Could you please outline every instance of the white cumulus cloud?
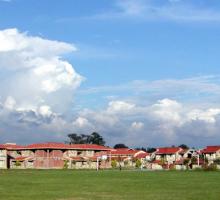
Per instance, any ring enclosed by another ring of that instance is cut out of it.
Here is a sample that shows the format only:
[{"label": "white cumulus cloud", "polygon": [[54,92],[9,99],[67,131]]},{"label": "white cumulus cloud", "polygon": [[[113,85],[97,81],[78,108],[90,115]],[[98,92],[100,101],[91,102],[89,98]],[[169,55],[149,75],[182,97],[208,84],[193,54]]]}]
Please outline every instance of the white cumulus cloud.
[{"label": "white cumulus cloud", "polygon": [[74,92],[80,85],[84,78],[76,72],[74,68],[62,55],[76,51],[77,49],[74,45],[58,41],[50,40],[37,36],[32,36],[26,32],[21,32],[15,28],[11,29],[0,30],[0,73],[1,77],[0,82],[0,115],[1,127],[8,127],[6,131],[7,131],[16,127],[23,131],[28,127],[33,131],[32,129],[38,129],[35,127],[41,127],[43,132],[46,130],[60,130],[61,126],[65,130],[66,128],[70,129],[70,123],[65,122],[63,118],[68,112],[70,105],[72,105]]},{"label": "white cumulus cloud", "polygon": [[[62,55],[77,50],[74,45],[62,42],[49,40],[39,37],[31,36],[26,33],[19,32],[17,29],[0,30],[0,73],[4,74],[4,78],[0,81],[1,99],[6,101],[6,98],[9,104],[13,98],[17,105],[21,107],[31,107],[35,108],[40,106],[43,104],[50,105],[53,109],[53,104],[57,104],[63,102],[63,106],[68,101],[72,101],[72,92],[79,86],[83,79],[83,77],[78,74],[70,63],[62,58]],[[64,99],[64,92],[66,96]]]}]

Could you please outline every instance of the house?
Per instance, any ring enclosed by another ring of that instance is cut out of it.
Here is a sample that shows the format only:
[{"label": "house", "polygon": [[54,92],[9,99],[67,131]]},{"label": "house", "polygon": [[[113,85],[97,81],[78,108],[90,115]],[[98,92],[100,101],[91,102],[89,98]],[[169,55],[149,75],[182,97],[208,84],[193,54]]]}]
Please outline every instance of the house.
[{"label": "house", "polygon": [[0,144],[0,168],[2,169],[6,169],[10,167],[10,159],[11,157],[9,152],[11,149],[16,150],[17,148],[21,148],[23,146],[19,146],[14,143],[8,143],[4,144]]},{"label": "house", "polygon": [[201,154],[205,157],[203,158],[208,161],[208,164],[210,164],[214,163],[215,160],[220,159],[220,146],[207,146],[205,149],[201,150]]},{"label": "house", "polygon": [[157,148],[156,152],[155,153],[155,160],[159,160],[164,162],[168,164],[172,164],[176,161],[180,159],[181,157],[180,153],[184,150],[183,149],[179,147],[166,147],[162,148]]},{"label": "house", "polygon": [[[5,154],[2,150],[2,154],[6,156],[7,164],[6,168],[12,168],[25,169],[29,168],[40,169],[60,169],[65,168],[76,169],[80,169],[84,168],[89,169],[93,169],[97,167],[97,160],[98,160],[100,167],[110,167],[111,165],[109,161],[105,160],[106,161],[96,159],[102,154],[109,154],[110,148],[104,146],[89,144],[75,144],[69,145],[71,144],[55,143],[42,143],[38,144],[33,144],[24,146],[20,146],[15,144],[11,145],[0,145],[4,147],[7,153]],[[1,157],[4,158],[4,156]]]},{"label": "house", "polygon": [[117,161],[117,165],[119,166],[126,167],[131,167],[135,165],[135,160],[139,159],[143,159],[146,155],[147,156],[145,151],[140,150],[136,150],[127,148],[120,148],[118,149],[112,149],[111,152],[111,159]]},{"label": "house", "polygon": [[163,148],[158,148],[157,147],[156,152],[152,153],[154,154],[154,159],[152,160],[150,168],[154,170],[163,169],[168,169],[172,166],[174,165],[175,161],[180,160],[182,156],[180,154],[183,150],[182,148],[178,147],[161,147]]},{"label": "house", "polygon": [[197,168],[202,166],[200,165],[204,162],[200,159],[199,158],[199,153],[194,149],[183,149],[179,147],[167,147],[163,148],[158,148],[156,152],[155,153],[155,160],[157,161],[159,160],[162,167],[166,169],[173,168],[180,170],[188,168],[192,169],[193,168]]}]

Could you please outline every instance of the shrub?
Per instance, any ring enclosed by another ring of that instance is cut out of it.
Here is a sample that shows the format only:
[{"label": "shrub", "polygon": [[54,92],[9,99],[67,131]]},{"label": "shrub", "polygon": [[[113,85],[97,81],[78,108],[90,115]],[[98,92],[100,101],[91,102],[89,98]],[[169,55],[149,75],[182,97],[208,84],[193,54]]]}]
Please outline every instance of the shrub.
[{"label": "shrub", "polygon": [[117,161],[116,160],[112,160],[111,164],[112,168],[116,168],[117,166]]},{"label": "shrub", "polygon": [[137,167],[135,168],[140,168],[142,164],[140,159],[136,160],[135,166]]},{"label": "shrub", "polygon": [[21,162],[20,161],[16,161],[15,164],[16,167],[20,167],[21,166]]},{"label": "shrub", "polygon": [[64,162],[63,169],[68,169],[68,161],[66,159]]}]

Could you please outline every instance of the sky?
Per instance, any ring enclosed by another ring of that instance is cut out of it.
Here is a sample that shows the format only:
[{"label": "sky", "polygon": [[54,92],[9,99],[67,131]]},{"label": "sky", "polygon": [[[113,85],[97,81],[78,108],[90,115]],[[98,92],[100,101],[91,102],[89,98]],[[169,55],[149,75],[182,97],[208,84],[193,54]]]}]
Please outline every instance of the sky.
[{"label": "sky", "polygon": [[63,142],[68,140],[67,133],[89,134],[95,131],[101,134],[109,145],[124,143],[131,147],[148,147],[178,145],[184,143],[193,147],[203,147],[207,145],[220,145],[220,64],[219,59],[220,45],[220,2],[216,0],[72,0],[55,1],[50,0],[0,0],[0,143],[11,142],[22,144],[51,141]]}]

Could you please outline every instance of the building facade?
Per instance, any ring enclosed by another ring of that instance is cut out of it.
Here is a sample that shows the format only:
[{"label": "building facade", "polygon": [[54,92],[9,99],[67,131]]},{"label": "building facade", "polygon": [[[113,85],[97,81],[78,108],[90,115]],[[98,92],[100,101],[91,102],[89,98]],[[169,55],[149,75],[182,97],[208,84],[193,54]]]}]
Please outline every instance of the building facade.
[{"label": "building facade", "polygon": [[69,169],[93,169],[97,168],[97,163],[100,168],[104,167],[106,168],[111,167],[110,160],[103,160],[99,155],[108,155],[111,149],[107,147],[103,146],[96,145],[90,144],[72,144],[72,145],[60,143],[43,143],[41,144],[33,144],[25,146],[19,146],[15,144],[6,144],[0,146],[0,168],[7,169],[7,168],[18,169],[60,169],[64,168]]}]

